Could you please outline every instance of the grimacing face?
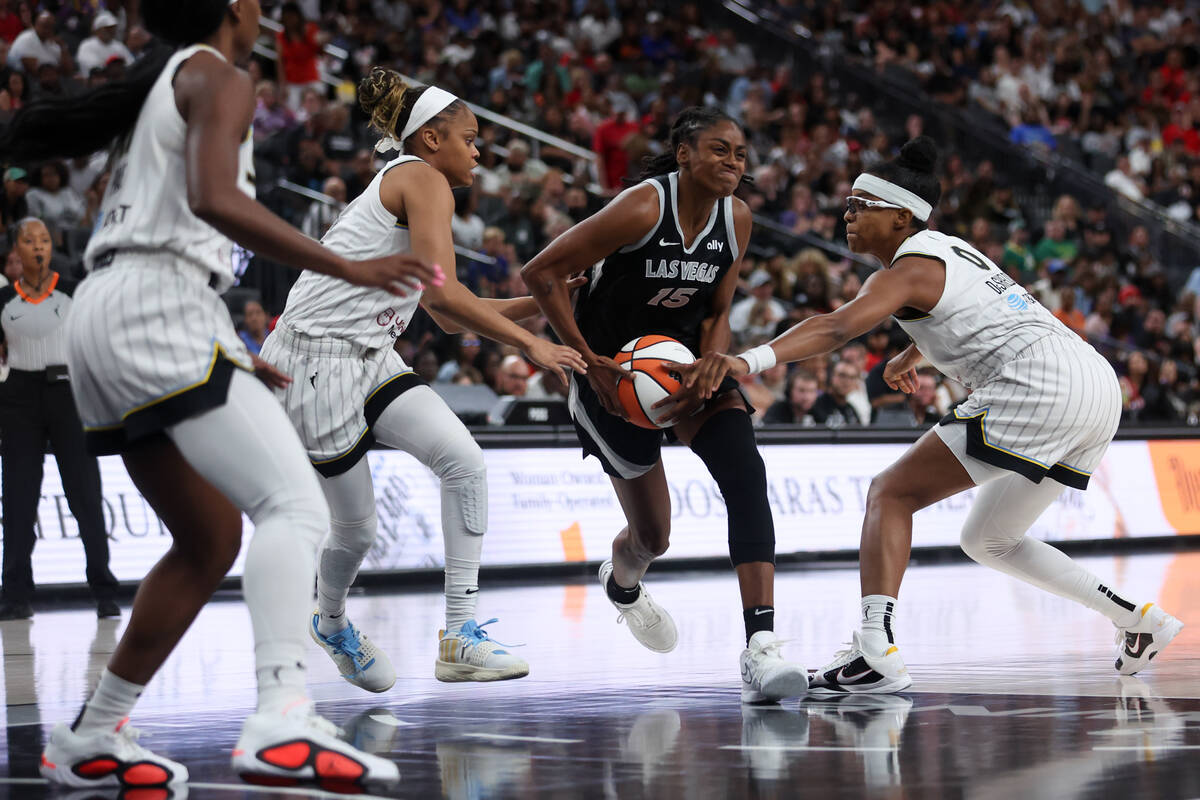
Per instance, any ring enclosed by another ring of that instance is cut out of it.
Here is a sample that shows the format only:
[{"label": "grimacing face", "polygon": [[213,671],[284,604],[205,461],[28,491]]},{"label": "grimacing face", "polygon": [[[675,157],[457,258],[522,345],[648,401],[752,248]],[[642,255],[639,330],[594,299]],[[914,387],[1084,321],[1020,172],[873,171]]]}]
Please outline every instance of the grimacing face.
[{"label": "grimacing face", "polygon": [[739,126],[727,119],[697,133],[695,145],[681,145],[677,158],[682,169],[687,169],[695,180],[706,189],[721,197],[733,194],[745,173],[747,160],[747,147],[744,135]]}]

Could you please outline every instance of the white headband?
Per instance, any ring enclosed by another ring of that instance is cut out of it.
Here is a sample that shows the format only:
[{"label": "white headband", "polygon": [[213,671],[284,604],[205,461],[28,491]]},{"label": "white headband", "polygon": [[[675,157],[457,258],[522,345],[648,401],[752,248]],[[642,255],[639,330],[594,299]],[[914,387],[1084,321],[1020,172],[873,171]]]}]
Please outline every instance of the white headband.
[{"label": "white headband", "polygon": [[458,99],[455,95],[435,86],[429,86],[421,94],[414,105],[408,121],[399,137],[399,141],[403,142],[438,114]]},{"label": "white headband", "polygon": [[916,218],[923,222],[927,221],[932,211],[932,205],[907,189],[874,175],[864,173],[859,175],[853,185],[853,189],[870,193],[881,199],[901,206],[910,210]]}]

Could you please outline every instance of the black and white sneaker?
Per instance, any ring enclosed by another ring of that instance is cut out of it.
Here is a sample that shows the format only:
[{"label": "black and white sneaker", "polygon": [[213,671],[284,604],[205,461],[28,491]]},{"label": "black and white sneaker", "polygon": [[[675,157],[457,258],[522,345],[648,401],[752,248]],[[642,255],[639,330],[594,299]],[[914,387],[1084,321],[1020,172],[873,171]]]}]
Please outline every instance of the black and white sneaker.
[{"label": "black and white sneaker", "polygon": [[850,647],[837,653],[833,661],[810,676],[809,692],[814,694],[861,693],[883,694],[899,692],[911,686],[912,680],[896,646],[892,645],[881,655],[867,654],[862,645],[859,633],[854,632]]},{"label": "black and white sneaker", "polygon": [[1126,628],[1118,628],[1116,639],[1118,647],[1118,656],[1115,662],[1116,669],[1122,675],[1133,675],[1149,665],[1150,661],[1182,631],[1183,624],[1180,620],[1167,613],[1153,603],[1147,603],[1141,609],[1141,618],[1136,625]]}]

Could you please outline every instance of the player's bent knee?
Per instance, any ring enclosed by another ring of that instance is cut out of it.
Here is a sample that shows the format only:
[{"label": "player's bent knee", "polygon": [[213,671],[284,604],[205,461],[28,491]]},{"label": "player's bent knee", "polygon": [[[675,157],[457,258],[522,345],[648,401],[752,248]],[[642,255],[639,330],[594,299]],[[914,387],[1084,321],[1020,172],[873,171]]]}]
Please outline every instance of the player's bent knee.
[{"label": "player's bent knee", "polygon": [[669,521],[662,523],[656,521],[635,525],[631,523],[629,527],[629,544],[635,556],[641,560],[649,561],[662,556],[669,549],[670,526]]},{"label": "player's bent knee", "polygon": [[329,536],[326,540],[324,549],[338,549],[350,551],[359,555],[365,555],[370,549],[376,539],[378,523],[377,516],[373,511],[369,516],[361,520],[346,522],[335,519],[331,521]]}]

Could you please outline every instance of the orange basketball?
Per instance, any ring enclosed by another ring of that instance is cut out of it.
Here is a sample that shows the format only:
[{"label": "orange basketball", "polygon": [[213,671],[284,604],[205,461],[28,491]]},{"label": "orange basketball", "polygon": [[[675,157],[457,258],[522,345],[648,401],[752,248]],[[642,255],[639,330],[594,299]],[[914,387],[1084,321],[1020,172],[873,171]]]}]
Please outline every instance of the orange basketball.
[{"label": "orange basketball", "polygon": [[653,405],[676,391],[680,384],[678,375],[668,370],[668,363],[691,363],[696,359],[689,349],[677,340],[663,335],[646,335],[633,340],[623,347],[614,360],[631,374],[629,379],[621,381],[618,386],[618,394],[622,405],[632,423],[644,428],[655,429],[667,426],[658,424],[659,420],[671,410],[670,406],[652,410]]}]

